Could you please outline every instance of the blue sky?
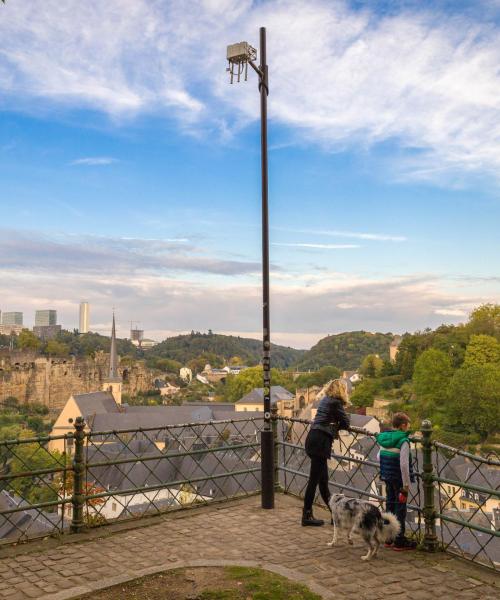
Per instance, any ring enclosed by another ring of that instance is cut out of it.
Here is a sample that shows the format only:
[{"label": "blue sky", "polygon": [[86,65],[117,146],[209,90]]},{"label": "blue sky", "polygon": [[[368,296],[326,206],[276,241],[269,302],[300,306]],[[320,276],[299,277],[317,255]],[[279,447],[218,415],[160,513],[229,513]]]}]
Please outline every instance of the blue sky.
[{"label": "blue sky", "polygon": [[500,284],[498,251],[500,139],[500,2],[485,2],[479,12],[465,2],[370,2],[198,0],[188,15],[179,1],[115,0],[96,4],[29,0],[0,7],[0,294],[0,310],[23,310],[29,326],[37,308],[57,308],[63,326],[77,327],[77,303],[83,298],[90,300],[92,329],[108,331],[112,306],[116,307],[120,333],[125,336],[130,319],[138,322],[153,339],[195,329],[260,336],[260,147],[256,82],[252,72],[248,82],[230,86],[225,71],[225,44],[245,39],[257,45],[259,24],[267,25],[271,91],[269,99],[272,296],[272,338],[277,342],[305,348],[327,333],[358,329],[399,332],[465,320],[470,309],[483,302],[498,301]]}]

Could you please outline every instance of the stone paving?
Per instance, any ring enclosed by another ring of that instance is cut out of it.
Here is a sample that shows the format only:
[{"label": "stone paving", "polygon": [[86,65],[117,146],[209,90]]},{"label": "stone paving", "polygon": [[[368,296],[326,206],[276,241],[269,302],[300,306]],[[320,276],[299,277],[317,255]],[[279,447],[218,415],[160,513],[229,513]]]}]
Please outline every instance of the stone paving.
[{"label": "stone paving", "polygon": [[482,568],[465,562],[445,553],[429,554],[418,552],[398,553],[382,547],[377,558],[367,563],[359,559],[364,550],[360,543],[350,546],[342,544],[333,549],[326,546],[332,535],[330,527],[302,528],[299,522],[301,503],[296,498],[277,494],[275,510],[261,510],[258,496],[196,509],[189,509],[147,519],[140,523],[98,528],[88,533],[0,549],[0,598],[11,600],[34,598],[64,599],[173,567],[225,564],[259,565],[307,584],[326,598],[384,600],[394,597],[424,600],[434,597],[458,600],[474,599],[497,600],[500,596],[500,577]]}]

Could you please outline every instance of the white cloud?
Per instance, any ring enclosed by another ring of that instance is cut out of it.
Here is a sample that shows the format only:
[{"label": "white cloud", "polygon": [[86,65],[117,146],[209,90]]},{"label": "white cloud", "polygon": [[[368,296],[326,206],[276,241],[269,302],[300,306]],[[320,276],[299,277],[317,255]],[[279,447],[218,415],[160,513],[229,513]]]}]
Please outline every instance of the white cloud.
[{"label": "white cloud", "polygon": [[118,159],[110,157],[89,157],[83,158],[73,160],[68,164],[79,166],[77,165],[92,166],[103,166],[113,164],[119,161]]},{"label": "white cloud", "polygon": [[442,309],[437,309],[433,312],[438,315],[449,316],[462,317],[467,315],[467,311],[462,309],[444,308]]},{"label": "white cloud", "polygon": [[195,272],[222,276],[249,275],[260,272],[260,262],[233,260],[206,255],[202,249],[189,244],[187,239],[156,239],[67,234],[49,235],[33,231],[21,231],[0,229],[0,269],[14,272],[20,270],[29,273],[33,268],[38,272],[75,274],[101,274],[106,273],[108,277],[125,277],[141,273],[158,276],[175,273],[186,273]]},{"label": "white cloud", "polygon": [[[62,324],[70,329],[77,326],[78,304],[81,298],[87,298],[91,305],[92,324],[107,332],[112,307],[116,306],[121,335],[125,334],[129,320],[140,321],[148,337],[157,338],[175,332],[192,330],[230,332],[257,338],[260,334],[262,302],[259,266],[235,261],[219,261],[205,256],[198,262],[197,249],[189,246],[179,255],[174,242],[88,238],[70,243],[64,236],[58,240],[41,239],[30,232],[24,238],[9,236],[3,230],[0,239],[0,280],[10,282],[2,291],[1,310],[24,310],[26,324],[32,324],[35,310],[48,307],[57,309]],[[348,330],[387,331],[399,332],[434,327],[441,323],[462,321],[473,307],[498,298],[498,284],[462,281],[456,287],[449,278],[419,274],[402,277],[368,277],[356,273],[331,271],[315,276],[297,274],[292,280],[272,277],[271,294],[272,340],[298,347],[306,347],[325,335]],[[246,278],[222,277],[239,272]],[[200,275],[214,272],[218,277]],[[177,276],[182,269],[182,279]]]},{"label": "white cloud", "polygon": [[275,242],[270,245],[276,246],[291,247],[300,248],[323,249],[351,249],[360,248],[360,245],[348,244],[331,244],[309,243],[283,243]]},{"label": "white cloud", "polygon": [[498,172],[500,162],[500,48],[498,27],[469,12],[452,15],[414,3],[413,8],[377,15],[374,9],[353,10],[347,2],[323,0],[224,1],[192,0],[188,11],[185,4],[172,0],[112,0],[96,3],[27,0],[3,6],[0,24],[0,85],[8,107],[13,97],[34,107],[49,103],[88,107],[109,113],[114,118],[156,110],[176,119],[189,131],[220,129],[222,139],[258,116],[258,97],[252,84],[229,87],[224,69],[225,44],[245,38],[256,45],[259,24],[267,25],[271,86],[269,109],[272,119],[292,128],[300,137],[336,150],[351,146],[366,148],[379,142],[396,142],[403,151],[401,176],[442,177],[448,172]]},{"label": "white cloud", "polygon": [[326,230],[304,229],[297,229],[277,227],[272,227],[272,229],[294,233],[310,234],[314,235],[336,237],[340,237],[374,241],[385,241],[400,242],[407,241],[406,236],[397,235],[361,232],[354,232],[339,230]]}]

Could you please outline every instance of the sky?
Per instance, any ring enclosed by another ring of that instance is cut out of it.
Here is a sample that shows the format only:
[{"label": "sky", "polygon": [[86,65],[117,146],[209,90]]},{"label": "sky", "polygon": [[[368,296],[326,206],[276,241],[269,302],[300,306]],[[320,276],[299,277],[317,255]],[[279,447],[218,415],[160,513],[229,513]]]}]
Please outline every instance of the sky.
[{"label": "sky", "polygon": [[193,330],[261,337],[261,253],[259,96],[253,71],[246,82],[230,85],[225,62],[226,44],[245,40],[257,47],[259,26],[267,27],[269,76],[269,172],[271,284],[271,339],[278,343],[306,349],[326,335],[351,330],[405,332],[465,321],[475,305],[499,300],[500,141],[500,2],[280,0],[191,0],[188,11],[181,0],[108,0],[104,2],[9,0],[0,9],[0,311],[23,310],[25,325],[33,325],[35,309],[54,308],[64,328],[78,327],[78,306],[81,299],[90,301],[91,330],[108,333],[114,306],[119,336],[127,336],[132,321],[154,340]]}]

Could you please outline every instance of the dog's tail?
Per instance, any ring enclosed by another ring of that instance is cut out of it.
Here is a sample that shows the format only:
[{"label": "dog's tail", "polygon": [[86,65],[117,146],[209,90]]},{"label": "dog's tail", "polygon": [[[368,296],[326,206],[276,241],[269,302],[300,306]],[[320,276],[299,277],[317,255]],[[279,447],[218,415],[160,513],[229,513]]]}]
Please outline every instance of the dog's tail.
[{"label": "dog's tail", "polygon": [[382,512],[381,515],[381,520],[379,523],[379,539],[382,538],[381,541],[384,542],[395,539],[399,533],[401,527],[399,522],[394,514],[386,512]]}]

